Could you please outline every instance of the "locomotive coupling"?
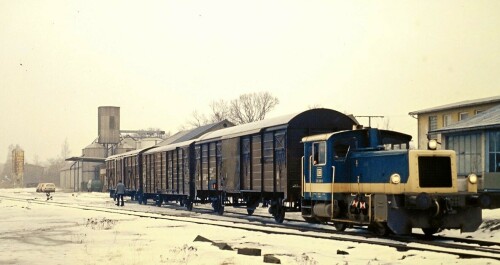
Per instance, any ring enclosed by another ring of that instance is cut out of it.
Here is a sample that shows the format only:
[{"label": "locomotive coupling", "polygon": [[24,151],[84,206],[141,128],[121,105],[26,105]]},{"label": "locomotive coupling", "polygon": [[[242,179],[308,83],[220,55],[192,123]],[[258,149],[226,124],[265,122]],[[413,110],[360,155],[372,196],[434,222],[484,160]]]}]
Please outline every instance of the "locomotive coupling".
[{"label": "locomotive coupling", "polygon": [[[409,196],[406,197],[406,205],[410,207],[413,207],[419,210],[425,210],[432,209],[433,215],[436,216],[441,212],[441,207],[439,202],[434,198],[433,198],[428,194],[424,192],[422,192],[417,195],[413,195]],[[451,208],[450,211],[451,213]]]},{"label": "locomotive coupling", "polygon": [[409,206],[413,206],[420,210],[426,210],[428,209],[433,205],[433,201],[429,194],[423,192],[417,195],[408,196],[407,199],[407,203]]}]

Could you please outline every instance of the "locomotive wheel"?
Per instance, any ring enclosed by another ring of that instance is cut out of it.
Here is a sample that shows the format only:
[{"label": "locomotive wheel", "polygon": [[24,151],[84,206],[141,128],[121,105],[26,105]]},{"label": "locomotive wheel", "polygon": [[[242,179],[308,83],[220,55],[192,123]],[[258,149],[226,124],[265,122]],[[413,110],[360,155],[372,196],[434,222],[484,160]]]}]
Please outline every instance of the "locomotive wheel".
[{"label": "locomotive wheel", "polygon": [[347,226],[347,224],[342,222],[334,222],[334,226],[337,231],[342,232],[346,230]]},{"label": "locomotive wheel", "polygon": [[247,212],[250,217],[253,213],[254,213],[255,209],[247,208]]},{"label": "locomotive wheel", "polygon": [[440,229],[438,228],[422,228],[423,233],[424,231],[425,236],[431,236],[436,233],[440,231]]},{"label": "locomotive wheel", "polygon": [[385,236],[389,234],[390,230],[387,225],[386,223],[374,222],[376,223],[372,223],[369,228],[377,235],[380,236]]}]

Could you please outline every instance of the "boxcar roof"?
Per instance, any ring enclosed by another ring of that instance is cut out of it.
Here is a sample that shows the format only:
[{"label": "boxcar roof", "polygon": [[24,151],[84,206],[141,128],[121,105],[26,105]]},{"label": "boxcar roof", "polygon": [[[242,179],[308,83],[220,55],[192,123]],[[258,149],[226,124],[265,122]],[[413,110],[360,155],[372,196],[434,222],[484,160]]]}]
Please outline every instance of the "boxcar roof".
[{"label": "boxcar roof", "polygon": [[298,114],[290,114],[286,115],[268,119],[253,122],[223,129],[215,131],[203,135],[198,139],[201,141],[211,140],[216,139],[231,138],[243,135],[254,134],[259,132],[263,129],[277,126],[286,124],[293,118]]},{"label": "boxcar roof", "polygon": [[153,148],[151,147],[146,147],[148,148],[139,149],[130,151],[123,153],[110,156],[106,158],[106,161],[111,160],[118,158],[125,157],[133,156],[138,154],[142,151],[143,151]]},{"label": "boxcar roof", "polygon": [[[202,142],[211,140],[232,138],[245,135],[257,134],[263,130],[272,130],[285,128],[289,128],[289,126],[294,126],[299,127],[308,125],[300,124],[305,122],[311,124],[311,123],[315,124],[317,121],[312,121],[306,122],[306,120],[325,119],[336,123],[335,130],[340,130],[350,129],[353,125],[358,124],[356,120],[349,116],[331,109],[318,108],[320,109],[312,109],[301,112],[253,122],[245,124],[210,132],[201,136],[198,140]],[[334,128],[327,128],[333,132]]]},{"label": "boxcar roof", "polygon": [[143,153],[146,154],[150,154],[160,152],[173,150],[177,148],[178,147],[182,147],[187,146],[194,142],[197,139],[193,139],[193,140],[184,141],[184,142],[175,143],[163,146],[155,147]]}]

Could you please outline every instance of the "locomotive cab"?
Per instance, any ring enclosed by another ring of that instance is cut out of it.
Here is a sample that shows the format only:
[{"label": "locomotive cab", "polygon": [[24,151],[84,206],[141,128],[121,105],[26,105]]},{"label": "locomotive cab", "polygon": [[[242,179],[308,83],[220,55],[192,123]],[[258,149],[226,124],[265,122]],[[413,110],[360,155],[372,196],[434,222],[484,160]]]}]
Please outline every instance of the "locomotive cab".
[{"label": "locomotive cab", "polygon": [[364,129],[311,136],[302,138],[304,146],[301,213],[306,221],[313,222],[333,223],[338,230],[354,226],[368,226],[380,234],[391,232],[398,234],[410,234],[413,228],[420,228],[428,235],[443,229],[451,228],[460,229],[465,232],[475,231],[481,222],[481,209],[477,204],[477,185],[471,178],[466,191],[458,191],[455,151],[443,150],[408,150],[411,136],[393,131],[381,130],[368,128]]}]

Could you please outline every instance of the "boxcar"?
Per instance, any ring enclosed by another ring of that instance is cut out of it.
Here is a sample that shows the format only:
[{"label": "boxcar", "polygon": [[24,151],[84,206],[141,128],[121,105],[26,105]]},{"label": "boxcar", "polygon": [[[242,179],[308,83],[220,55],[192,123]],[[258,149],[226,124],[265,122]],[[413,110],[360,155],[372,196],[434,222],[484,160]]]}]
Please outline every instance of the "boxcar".
[{"label": "boxcar", "polygon": [[193,177],[194,158],[193,153],[194,149],[194,140],[172,144],[151,149],[145,152],[143,156],[143,178],[142,183],[143,187],[141,197],[141,203],[147,203],[147,199],[153,199],[159,207],[164,202],[168,202],[173,201],[180,202],[181,206],[185,206],[190,210],[193,204],[195,194],[193,188]]},{"label": "boxcar", "polygon": [[142,174],[143,170],[142,165],[142,154],[151,148],[136,150],[116,155],[110,156],[106,159],[106,174],[107,184],[109,188],[110,196],[114,197],[115,187],[119,180],[122,180],[126,188],[126,195],[135,199],[137,195],[141,192],[142,186]]}]

